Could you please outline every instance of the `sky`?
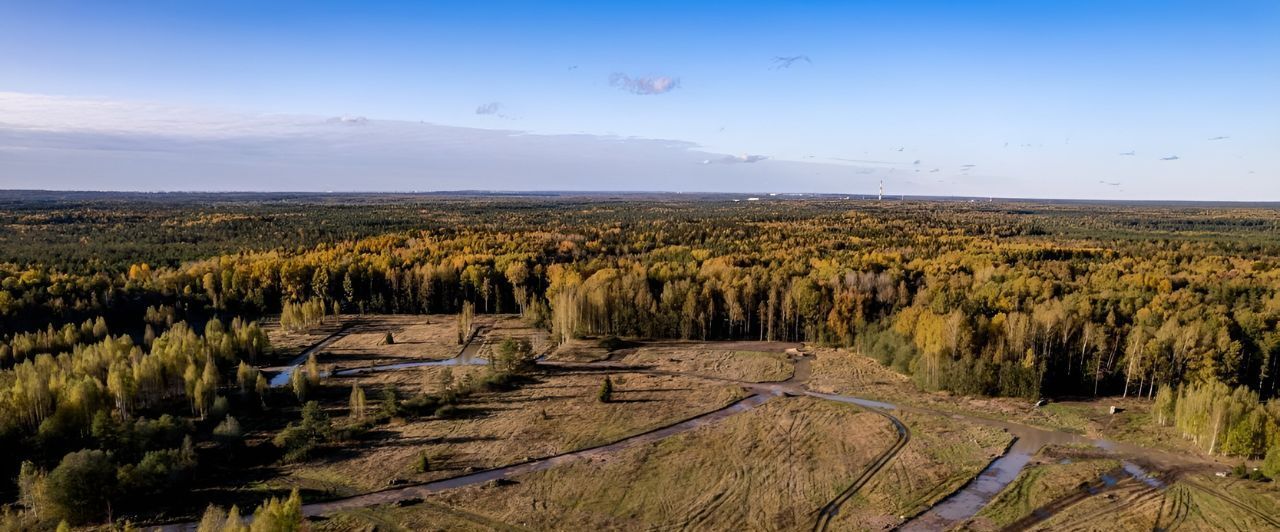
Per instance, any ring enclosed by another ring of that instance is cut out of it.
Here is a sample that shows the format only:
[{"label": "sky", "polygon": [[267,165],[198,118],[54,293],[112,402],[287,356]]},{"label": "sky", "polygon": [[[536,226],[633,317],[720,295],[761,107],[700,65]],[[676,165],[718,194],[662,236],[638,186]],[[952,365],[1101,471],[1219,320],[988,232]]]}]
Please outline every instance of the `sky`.
[{"label": "sky", "polygon": [[1280,3],[1273,0],[1006,2],[915,1],[769,2],[328,2],[0,1],[0,189],[420,191],[439,190],[613,190],[875,194],[882,180],[887,194],[1109,199],[1280,200]]}]

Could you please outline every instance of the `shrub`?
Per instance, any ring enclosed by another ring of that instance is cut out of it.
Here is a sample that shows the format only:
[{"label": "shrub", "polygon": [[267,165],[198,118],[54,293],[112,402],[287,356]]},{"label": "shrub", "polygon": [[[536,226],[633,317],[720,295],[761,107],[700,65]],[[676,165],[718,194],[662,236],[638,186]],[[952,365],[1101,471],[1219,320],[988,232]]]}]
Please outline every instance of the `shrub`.
[{"label": "shrub", "polygon": [[434,415],[439,418],[446,419],[456,418],[461,416],[461,410],[454,405],[443,405],[435,410]]},{"label": "shrub", "polygon": [[243,434],[240,424],[233,416],[227,416],[221,423],[214,428],[213,433],[214,437],[224,444],[239,442]]},{"label": "shrub", "polygon": [[1266,456],[1261,468],[1263,473],[1268,477],[1276,481],[1280,481],[1280,444],[1272,447]]},{"label": "shrub", "polygon": [[608,403],[612,401],[613,388],[613,384],[610,377],[606,376],[602,384],[598,394],[598,400],[603,403]]},{"label": "shrub", "polygon": [[332,423],[328,415],[322,410],[316,401],[308,401],[302,409],[302,418],[299,424],[290,423],[273,438],[273,444],[285,451],[284,461],[289,462],[294,462],[306,459],[317,445],[331,439],[333,435]]}]

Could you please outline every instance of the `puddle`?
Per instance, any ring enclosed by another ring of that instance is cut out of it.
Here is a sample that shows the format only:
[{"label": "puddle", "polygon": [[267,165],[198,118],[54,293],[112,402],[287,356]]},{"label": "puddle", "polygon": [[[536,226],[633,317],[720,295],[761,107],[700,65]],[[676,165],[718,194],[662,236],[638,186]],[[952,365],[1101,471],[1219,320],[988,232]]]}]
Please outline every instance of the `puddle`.
[{"label": "puddle", "polygon": [[1122,463],[1122,469],[1133,478],[1155,489],[1161,489],[1165,487],[1164,483],[1141,467],[1131,462],[1126,461]]},{"label": "puddle", "polygon": [[312,347],[306,350],[290,361],[288,366],[272,377],[269,381],[269,386],[275,388],[289,386],[293,372],[304,364],[309,356],[313,353],[318,353],[327,347],[345,334],[346,327],[344,329],[334,334]]},{"label": "puddle", "polygon": [[946,530],[972,517],[978,512],[1017,477],[1020,472],[1029,462],[1037,446],[1020,439],[1014,443],[1007,453],[994,461],[974,480],[957,492],[899,528],[904,531],[927,531]]}]

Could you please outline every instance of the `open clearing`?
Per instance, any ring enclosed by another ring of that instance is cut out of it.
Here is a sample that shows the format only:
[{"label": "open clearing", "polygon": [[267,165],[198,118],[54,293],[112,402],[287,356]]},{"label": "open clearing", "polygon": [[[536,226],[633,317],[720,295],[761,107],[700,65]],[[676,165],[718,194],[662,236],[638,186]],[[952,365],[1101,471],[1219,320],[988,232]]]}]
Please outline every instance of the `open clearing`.
[{"label": "open clearing", "polygon": [[780,382],[792,377],[793,367],[784,351],[799,345],[774,342],[654,342],[645,344],[637,348],[618,351],[622,356],[611,357],[627,365],[641,366],[661,371],[694,374],[747,382]]},{"label": "open clearing", "polygon": [[[1149,417],[1150,401],[1139,398],[1108,398],[1104,401],[1075,401],[1051,402],[1037,409],[1032,401],[1017,398],[960,396],[944,392],[925,392],[920,390],[905,376],[885,367],[872,358],[844,349],[819,348],[815,350],[809,387],[817,391],[853,395],[900,405],[961,414],[981,418],[995,419],[1079,435],[1089,439],[1102,439],[1194,456],[1207,461],[1215,459],[1194,447],[1187,439],[1179,437],[1173,427],[1162,427],[1151,422]],[[1120,407],[1119,414],[1108,414],[1111,405]]]},{"label": "open clearing", "polygon": [[[440,494],[427,499],[491,520],[529,529],[604,529],[667,528],[778,530],[804,530],[812,526],[812,512],[837,494],[895,439],[893,427],[882,417],[853,406],[815,399],[779,397],[757,408],[703,428],[600,459],[576,462],[517,478],[514,485],[498,487],[471,487]],[[441,510],[435,504],[418,507],[378,509],[377,514],[410,528],[428,527]],[[360,516],[348,513],[342,519],[354,519]]]},{"label": "open clearing", "polygon": [[[420,482],[456,475],[470,469],[484,469],[608,442],[724,406],[745,395],[741,388],[678,376],[614,373],[615,402],[601,403],[595,398],[603,377],[595,374],[536,374],[537,381],[510,392],[481,393],[466,399],[460,406],[460,419],[425,418],[400,420],[379,427],[365,439],[343,446],[313,461],[285,468],[283,477],[272,483],[280,487],[300,487],[325,492],[332,496],[347,496],[382,488],[397,482]],[[359,377],[372,399],[376,390],[393,383],[403,392],[435,391],[441,372],[451,371],[457,379],[483,371],[483,367],[426,367]],[[431,470],[422,474],[413,470],[419,456],[427,455]],[[330,407],[343,410],[346,404],[334,404]],[[334,379],[351,383],[354,378]]]}]

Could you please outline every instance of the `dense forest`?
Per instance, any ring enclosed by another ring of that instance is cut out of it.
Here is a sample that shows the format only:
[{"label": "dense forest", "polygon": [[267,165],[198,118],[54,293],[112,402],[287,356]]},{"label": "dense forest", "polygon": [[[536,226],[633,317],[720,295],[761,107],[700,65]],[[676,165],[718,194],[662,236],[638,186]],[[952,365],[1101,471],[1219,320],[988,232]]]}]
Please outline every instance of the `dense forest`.
[{"label": "dense forest", "polygon": [[196,460],[191,439],[210,438],[227,409],[260,402],[253,362],[271,349],[255,320],[285,312],[282,321],[301,325],[330,313],[456,313],[466,306],[478,313],[520,313],[560,338],[599,335],[669,338],[789,340],[850,347],[911,376],[923,389],[1019,397],[1120,395],[1152,398],[1166,418],[1208,451],[1257,458],[1280,446],[1280,209],[1236,206],[942,201],[864,201],[825,197],[737,201],[731,196],[537,197],[331,196],[176,196],[9,197],[0,207],[0,444],[18,450],[4,466],[17,494],[42,474],[51,482],[68,459],[103,476],[108,462],[122,490],[159,490],[177,481]]}]

